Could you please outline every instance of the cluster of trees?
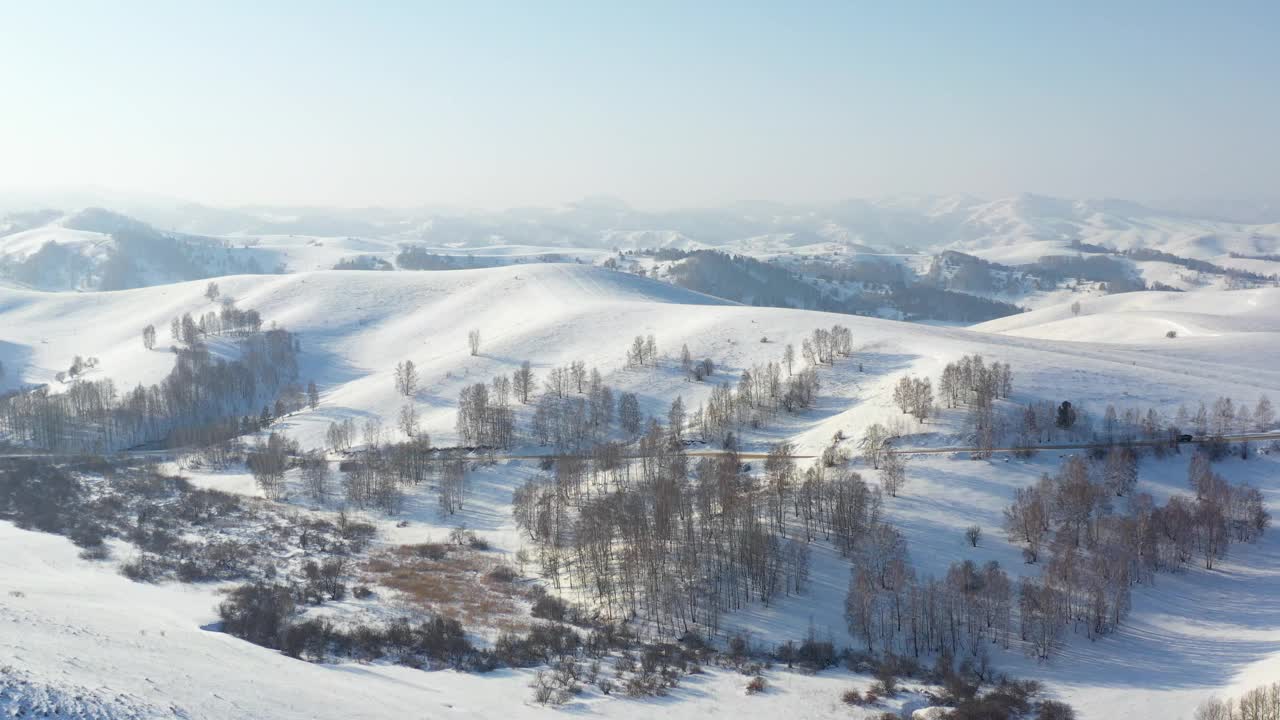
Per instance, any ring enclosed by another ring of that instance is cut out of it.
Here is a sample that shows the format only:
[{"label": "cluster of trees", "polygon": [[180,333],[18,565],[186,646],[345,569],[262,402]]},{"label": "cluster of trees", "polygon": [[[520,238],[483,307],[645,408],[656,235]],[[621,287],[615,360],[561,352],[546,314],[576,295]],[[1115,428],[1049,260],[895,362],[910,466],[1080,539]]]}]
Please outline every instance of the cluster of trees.
[{"label": "cluster of trees", "polygon": [[[539,444],[552,446],[558,452],[583,452],[607,437],[616,420],[618,426],[628,437],[633,437],[640,431],[643,417],[638,398],[634,393],[615,393],[603,380],[598,370],[593,368],[588,375],[580,362],[571,366],[577,368],[574,372],[557,374],[553,369],[544,392],[537,400],[530,424],[530,434]],[[585,384],[580,381],[583,376],[587,377]]]},{"label": "cluster of trees", "polygon": [[[429,437],[421,436],[405,442],[374,445],[340,464],[343,502],[352,507],[364,508],[372,507],[387,513],[396,513],[402,507],[405,487],[429,484],[434,478],[442,481],[435,486],[441,496],[440,503],[445,513],[452,514],[461,506],[462,488],[451,484],[447,491],[443,486],[445,457],[434,452]],[[307,484],[309,488],[314,484],[308,477]],[[313,460],[304,464],[304,469],[310,464]]]},{"label": "cluster of trees", "polygon": [[285,486],[285,472],[289,468],[291,456],[298,452],[297,442],[290,440],[281,433],[271,432],[267,438],[259,437],[246,454],[246,464],[265,496],[271,499],[279,499],[284,496]]},{"label": "cluster of trees", "polygon": [[344,418],[343,420],[330,422],[326,432],[326,441],[329,447],[337,451],[349,450],[355,441],[356,433],[356,424],[353,418]]},{"label": "cluster of trees", "polygon": [[98,366],[99,362],[98,358],[91,356],[86,358],[79,355],[75,355],[72,362],[67,371],[57,373],[55,379],[59,382],[65,382],[69,379],[73,379],[77,378],[85,372]]},{"label": "cluster of trees", "polygon": [[[706,250],[689,253],[676,252],[665,249],[641,250],[635,254],[651,255],[661,261],[676,261],[663,279],[679,286],[750,305],[810,309],[858,315],[875,315],[886,307],[894,308],[906,319],[933,319],[953,321],[978,322],[1021,312],[1017,306],[970,294],[934,287],[937,278],[925,276],[918,280],[898,264],[864,256],[843,258],[838,262],[810,262],[792,257],[776,262]],[[605,264],[617,268],[617,262]]]},{"label": "cluster of trees", "polygon": [[955,657],[963,653],[980,654],[986,644],[996,642],[1007,648],[1011,639],[1014,584],[997,562],[992,561],[981,567],[968,560],[951,564],[944,579],[916,578],[904,540],[899,532],[882,523],[868,534],[854,556],[849,588],[845,603],[845,616],[850,633],[865,643],[867,651],[918,657],[924,653]]},{"label": "cluster of trees", "polygon": [[1171,420],[1152,407],[1145,411],[1132,407],[1119,410],[1109,403],[1099,419],[1081,404],[1064,401],[1058,404],[1048,401],[1033,401],[1020,408],[1014,417],[996,418],[997,436],[1011,427],[1014,445],[1030,454],[1036,444],[1062,439],[1123,445],[1138,442],[1151,446],[1158,455],[1177,450],[1179,437],[1186,433],[1216,446],[1219,453],[1226,445],[1225,436],[1238,433],[1265,432],[1274,428],[1276,416],[1273,405],[1266,395],[1261,395],[1253,406],[1241,401],[1233,402],[1230,398],[1220,397],[1210,405],[1201,402],[1193,412],[1183,404]]},{"label": "cluster of trees", "polygon": [[1280,720],[1280,682],[1274,682],[1269,685],[1264,685],[1251,689],[1238,699],[1221,700],[1213,698],[1203,703],[1195,710],[1195,720]]},{"label": "cluster of trees", "polygon": [[[1234,280],[1252,284],[1269,283],[1274,283],[1277,279],[1275,275],[1267,276],[1240,268],[1225,267],[1197,259],[1181,257],[1173,254],[1149,248],[1133,248],[1123,251],[1125,255],[1136,260],[1149,260],[1166,262],[1182,266],[1194,271],[1209,274],[1224,275]],[[1250,257],[1232,251],[1230,257]],[[1233,287],[1249,287],[1249,284],[1234,284]],[[1267,255],[1259,259],[1267,259]]]},{"label": "cluster of trees", "polygon": [[802,340],[801,351],[803,358],[811,364],[833,365],[837,357],[849,357],[853,354],[852,343],[852,334],[849,328],[839,325],[834,325],[830,330],[818,328],[813,331],[810,337]]},{"label": "cluster of trees", "polygon": [[372,255],[357,255],[341,258],[333,267],[334,270],[386,271],[394,270],[393,265],[384,258]]},{"label": "cluster of trees", "polygon": [[[517,523],[535,544],[542,575],[559,587],[565,582],[588,596],[611,617],[645,616],[663,630],[685,632],[696,628],[717,629],[721,614],[755,600],[767,604],[779,595],[805,591],[809,574],[809,539],[821,535],[843,538],[844,546],[879,514],[878,494],[851,473],[826,480],[818,470],[797,474],[788,447],[775,448],[759,481],[748,475],[736,453],[701,459],[693,467],[674,433],[653,423],[639,442],[639,458],[625,459],[619,444],[598,445],[589,456],[557,457],[551,474],[530,480],[514,493],[513,508]],[[799,518],[800,533],[788,537],[787,515]]]},{"label": "cluster of trees", "polygon": [[1019,594],[1020,632],[1030,652],[1043,659],[1052,653],[1068,625],[1093,637],[1110,632],[1128,615],[1130,586],[1149,583],[1156,571],[1178,571],[1199,556],[1207,569],[1226,554],[1230,542],[1254,542],[1270,523],[1260,491],[1247,485],[1232,486],[1212,470],[1207,454],[1198,453],[1191,461],[1189,475],[1196,497],[1174,495],[1161,507],[1148,493],[1134,493],[1138,474],[1138,458],[1133,448],[1114,447],[1095,463],[1078,454],[1067,458],[1055,476],[1044,475],[1037,484],[1017,490],[1013,503],[1005,511],[1005,529],[1012,541],[1022,545],[1027,563],[1042,563],[1039,579],[1024,579]]},{"label": "cluster of trees", "polygon": [[478,268],[495,267],[508,263],[505,258],[478,257],[467,255],[442,255],[429,252],[426,248],[418,246],[404,246],[396,256],[395,261],[399,268],[407,270],[430,270],[434,271],[470,268]]},{"label": "cluster of trees", "polygon": [[[224,432],[235,424],[226,421],[262,406],[262,417],[271,420],[270,401],[295,380],[300,346],[295,336],[283,329],[272,329],[241,337],[238,341],[239,356],[232,360],[214,356],[201,341],[184,348],[174,348],[175,366],[163,380],[151,386],[140,385],[122,394],[110,379],[90,380],[75,379],[63,393],[53,393],[46,386],[0,398],[0,432],[14,442],[55,451],[108,451],[150,442],[171,441],[178,432],[186,442],[202,438],[204,444],[225,440]],[[290,397],[304,397],[295,385]],[[246,418],[240,425],[259,423],[257,419]]]},{"label": "cluster of trees", "polygon": [[998,399],[1007,399],[1012,393],[1012,370],[1008,364],[997,361],[987,365],[982,355],[966,355],[961,360],[946,364],[938,383],[939,396],[950,407],[966,406],[968,410],[967,422],[973,444],[980,449],[977,454],[981,457],[989,457],[1001,433],[999,416],[993,403]]},{"label": "cluster of trees", "polygon": [[[709,358],[698,361],[694,360],[688,348],[687,344],[682,345],[681,356],[681,363],[682,369],[692,380],[700,382],[714,374],[715,368],[713,361]],[[788,350],[791,350],[791,346],[788,346]]]},{"label": "cluster of trees", "polygon": [[[190,312],[173,318],[170,323],[170,335],[173,342],[180,343],[193,347],[212,336],[230,335],[237,338],[260,332],[262,328],[262,320],[260,314],[254,309],[241,309],[236,307],[234,301],[229,298],[223,298],[219,312],[208,311],[196,318]],[[144,346],[149,350],[154,349],[156,341],[156,331],[153,325],[147,325],[142,332]]]},{"label": "cluster of trees", "polygon": [[657,361],[657,347],[654,335],[650,334],[646,337],[637,335],[634,339],[632,345],[627,349],[626,356],[627,365],[633,367],[653,366]]},{"label": "cluster of trees", "polygon": [[1197,436],[1221,436],[1236,433],[1265,432],[1274,428],[1276,416],[1275,410],[1267,395],[1261,395],[1252,408],[1243,401],[1234,402],[1228,397],[1218,397],[1209,408],[1202,400],[1194,412],[1188,411],[1185,406],[1179,408],[1175,421],[1176,427],[1192,429]]},{"label": "cluster of trees", "polygon": [[1016,410],[1017,417],[1013,419],[1015,430],[1013,440],[1015,447],[1030,449],[1034,444],[1054,441],[1058,439],[1089,441],[1093,439],[1093,424],[1092,417],[1084,406],[1067,400],[1056,403],[1046,400],[1034,400]]},{"label": "cluster of trees", "polygon": [[514,413],[510,403],[510,381],[504,376],[497,376],[492,383],[492,388],[484,383],[478,383],[465,387],[460,393],[456,427],[463,444],[476,447],[509,448],[515,443],[515,424]]},{"label": "cluster of trees", "polygon": [[714,387],[707,403],[694,411],[691,425],[697,429],[704,439],[723,439],[732,429],[747,426],[754,428],[763,427],[781,411],[795,412],[811,407],[816,401],[821,384],[815,367],[808,367],[784,378],[780,364],[770,361],[744,370],[740,376],[736,387],[727,383],[720,384]]},{"label": "cluster of trees", "polygon": [[961,360],[949,363],[945,366],[938,383],[939,394],[949,408],[964,406],[989,406],[997,399],[1007,399],[1012,393],[1012,369],[1007,363],[993,362],[987,366],[982,355],[965,355]]},{"label": "cluster of trees", "polygon": [[904,414],[909,414],[922,422],[932,414],[934,401],[931,381],[927,378],[918,378],[903,376],[894,388],[893,398],[894,402]]},{"label": "cluster of trees", "polygon": [[[343,504],[351,507],[374,508],[387,513],[396,513],[403,505],[405,488],[426,485],[435,490],[443,514],[452,515],[462,508],[466,497],[467,481],[465,460],[458,451],[434,448],[428,435],[418,434],[403,442],[384,443],[381,422],[376,418],[368,418],[362,429],[365,448],[340,463],[340,488],[333,487],[328,461],[322,452],[314,451],[301,457],[298,464],[301,468],[304,492],[316,503],[325,504],[340,489]],[[338,450],[350,449],[356,429],[354,420],[330,423],[327,437],[329,444]]]}]

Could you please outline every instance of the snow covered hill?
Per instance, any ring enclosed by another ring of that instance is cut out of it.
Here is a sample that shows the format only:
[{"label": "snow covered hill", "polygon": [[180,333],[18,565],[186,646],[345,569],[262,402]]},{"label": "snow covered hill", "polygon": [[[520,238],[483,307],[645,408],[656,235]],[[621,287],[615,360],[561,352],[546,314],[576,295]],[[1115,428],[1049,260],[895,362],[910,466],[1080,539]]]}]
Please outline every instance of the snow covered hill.
[{"label": "snow covered hill", "polygon": [[[1039,338],[994,333],[1070,310],[1052,309],[978,326],[984,332],[924,326],[828,313],[739,306],[625,273],[574,264],[542,264],[432,273],[332,271],[273,276],[240,276],[218,279],[224,296],[299,334],[303,347],[301,381],[315,380],[322,394],[320,409],[291,416],[287,428],[307,444],[320,445],[329,420],[378,414],[390,424],[400,403],[391,376],[396,363],[409,358],[418,366],[423,428],[446,443],[454,439],[454,406],[462,386],[510,373],[528,359],[539,375],[577,359],[600,369],[607,383],[639,393],[646,412],[662,415],[677,393],[693,408],[710,394],[710,384],[686,382],[676,360],[685,344],[695,358],[710,357],[728,382],[753,364],[779,359],[786,344],[797,346],[815,327],[849,326],[865,372],[841,366],[824,375],[826,412],[801,427],[808,449],[819,448],[837,429],[856,430],[887,410],[892,383],[904,372],[935,376],[946,362],[974,352],[1012,363],[1024,387],[1055,397],[1115,401],[1110,388],[1126,387],[1124,401],[1171,410],[1179,404],[1223,395],[1252,398],[1262,391],[1280,395],[1280,374],[1264,351],[1278,341],[1271,333],[1232,333],[1211,346],[1165,339],[1163,331],[1133,341],[1143,348],[1087,347]],[[77,355],[98,357],[101,363],[86,377],[111,377],[122,389],[159,380],[172,364],[167,329],[173,316],[217,309],[203,294],[203,281],[84,296],[0,288],[0,324],[9,329],[0,347],[9,385],[52,383]],[[1280,291],[1263,290],[1238,293],[1133,295],[1177,299],[1207,315],[1220,315],[1221,297],[1231,299],[1224,309],[1274,303]],[[664,363],[657,373],[626,368],[625,353],[635,335],[655,334]],[[140,330],[149,323],[161,330],[157,349],[144,349]],[[483,335],[480,355],[469,356],[467,334],[473,328]]]},{"label": "snow covered hill", "polygon": [[1202,291],[1193,293],[1137,292],[1089,299],[1081,302],[1077,313],[1070,304],[1065,303],[976,325],[973,330],[1053,340],[1139,344],[1160,344],[1160,351],[1171,350],[1184,339],[1217,338],[1215,345],[1228,335],[1238,340],[1248,333],[1261,333],[1269,340],[1280,332],[1280,289],[1266,288],[1240,291]]},{"label": "snow covered hill", "polygon": [[[278,420],[271,426],[310,447],[322,446],[330,421],[381,416],[390,434],[404,399],[392,381],[396,363],[413,359],[421,379],[411,401],[436,445],[453,445],[460,390],[531,362],[539,379],[574,360],[599,369],[607,385],[638,394],[644,412],[662,416],[677,396],[691,409],[708,400],[713,382],[733,382],[753,364],[776,360],[817,328],[845,325],[853,335],[854,357],[820,369],[817,406],[743,435],[747,450],[791,438],[800,454],[818,454],[839,431],[855,438],[873,422],[902,422],[914,446],[964,442],[962,412],[949,411],[921,426],[904,420],[893,404],[893,385],[907,373],[937,378],[945,364],[971,352],[1012,365],[1017,402],[1066,399],[1096,409],[1111,403],[1173,414],[1179,406],[1226,396],[1251,403],[1263,392],[1279,398],[1280,289],[1208,293],[1135,293],[1087,301],[1078,317],[1063,305],[963,330],[817,312],[741,306],[632,275],[583,264],[533,264],[441,272],[324,271],[218,278],[222,295],[299,334],[301,380],[318,383],[320,404]],[[22,668],[23,697],[87,703],[74,717],[150,717],[169,712],[188,717],[378,717],[408,713],[473,716],[544,712],[523,705],[529,673],[508,671],[479,676],[372,665],[305,664],[207,629],[218,599],[211,586],[134,585],[102,564],[80,560],[64,538],[21,531],[3,523],[0,544],[13,549],[0,564],[0,664]],[[1018,676],[1042,679],[1089,717],[1189,718],[1195,703],[1212,693],[1236,692],[1279,668],[1280,611],[1266,601],[1276,590],[1278,542],[1273,532],[1210,572],[1191,570],[1135,592],[1133,614],[1118,633],[1095,642],[1073,635],[1061,657],[1039,665],[1014,652],[996,652],[996,665]],[[60,391],[56,376],[77,354],[100,358],[87,377],[115,379],[119,388],[159,380],[174,365],[166,332],[172,316],[213,310],[202,281],[90,294],[0,288],[0,351],[5,389],[43,383]],[[1009,462],[937,455],[912,460],[909,490],[885,503],[887,515],[906,534],[918,572],[939,577],[955,559],[996,560],[1012,574],[1029,571],[998,528],[1012,492],[1057,467],[1056,454]],[[735,674],[715,671],[660,707],[678,715],[728,711],[744,717],[826,717],[842,711],[838,691],[856,679],[841,671],[810,678],[780,673],[780,693],[747,699]],[[730,613],[724,623],[766,642],[803,637],[809,628],[848,644],[842,601],[848,578],[847,561],[817,553],[812,595]],[[532,463],[507,461],[479,472],[480,495],[460,518],[503,552],[514,553],[522,542],[509,512],[510,492],[535,470]],[[441,519],[431,503],[412,498],[402,517],[372,516],[390,542],[438,541],[458,519]],[[1275,456],[1214,466],[1234,481],[1247,480],[1262,489],[1273,508],[1280,498]],[[1142,488],[1160,498],[1185,487],[1186,455],[1143,463]],[[580,708],[612,717],[650,716],[654,703],[591,697]],[[657,367],[630,368],[623,357],[635,336],[651,334],[659,347]],[[711,383],[689,381],[678,363],[683,345],[718,367]],[[247,474],[193,472],[197,484],[256,494]],[[960,536],[974,522],[987,528],[981,545],[969,549]],[[157,349],[144,348],[140,329],[150,323],[161,329]],[[477,355],[467,345],[471,329],[482,335]],[[543,451],[526,437],[516,451]],[[520,407],[518,424],[526,427],[531,407]]]},{"label": "snow covered hill", "polygon": [[13,232],[4,232],[0,225],[0,278],[42,290],[108,290],[147,286],[234,273],[264,272],[264,264],[272,259],[267,255],[212,238],[162,232],[144,223],[103,209],[93,208],[70,214],[41,213],[37,223],[20,222],[26,215],[6,223]]},{"label": "snow covered hill", "polygon": [[[250,208],[226,210],[188,204],[137,207],[141,220],[96,208],[68,214],[45,210],[18,212],[0,219],[0,282],[45,290],[113,290],[242,273],[391,268],[433,270],[557,260],[656,269],[641,253],[711,250],[748,257],[796,270],[799,281],[826,292],[825,302],[767,302],[762,304],[828,309],[929,322],[971,322],[1016,311],[1133,290],[1230,289],[1273,285],[1280,276],[1280,225],[1252,225],[1177,215],[1118,200],[1078,201],[1023,194],[990,202],[964,195],[853,200],[823,208],[751,203],[722,208],[657,212],[637,210],[615,200],[592,199],[558,208],[515,209],[497,212],[405,209]],[[730,286],[723,296],[737,300],[762,293]]]}]

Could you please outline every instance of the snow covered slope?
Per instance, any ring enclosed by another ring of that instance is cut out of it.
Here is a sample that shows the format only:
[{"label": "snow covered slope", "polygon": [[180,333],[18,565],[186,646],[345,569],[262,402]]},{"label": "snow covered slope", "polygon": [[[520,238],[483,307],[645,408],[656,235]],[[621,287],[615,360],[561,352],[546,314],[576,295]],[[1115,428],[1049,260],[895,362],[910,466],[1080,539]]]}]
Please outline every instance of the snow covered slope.
[{"label": "snow covered slope", "polygon": [[[130,288],[242,272],[262,272],[270,258],[256,251],[213,238],[164,232],[131,218],[98,208],[92,208],[69,214],[37,213],[42,224],[22,223],[15,225],[12,219],[0,221],[13,228],[23,227],[15,232],[0,232],[0,278],[44,290],[89,290]],[[31,214],[17,216],[19,221]]]},{"label": "snow covered slope", "polygon": [[[486,719],[548,717],[554,713],[527,700],[533,670],[502,670],[482,675],[448,671],[426,672],[384,664],[322,665],[291,659],[275,651],[258,647],[206,627],[216,622],[217,591],[210,586],[153,585],[133,583],[102,564],[79,560],[76,548],[61,537],[16,529],[10,523],[0,523],[0,592],[0,713],[7,717],[41,717],[59,720],[151,720],[155,718],[313,720],[378,720],[389,717]],[[742,689],[747,679],[733,671],[711,670],[660,701],[638,701],[590,693],[563,708],[626,720],[652,717],[656,706],[678,709],[691,717],[728,712],[742,718],[771,718],[785,712],[795,717],[829,717],[840,708],[839,693],[848,687],[867,687],[870,681],[839,670],[812,677],[796,673],[772,673],[774,691],[759,697],[747,697]]]},{"label": "snow covered slope", "polygon": [[[1250,399],[1265,391],[1280,395],[1280,371],[1269,358],[1280,346],[1280,334],[1231,332],[1209,344],[1164,338],[1164,323],[1144,331],[1119,329],[1112,339],[1155,344],[1158,351],[1058,342],[1062,340],[1100,340],[1085,333],[1041,336],[1017,329],[1056,320],[1071,328],[1108,307],[1128,307],[1126,298],[1171,298],[1187,331],[1243,324],[1266,330],[1279,291],[1265,290],[1184,295],[1151,293],[1115,296],[1091,302],[1077,319],[1062,307],[1008,318],[970,330],[934,327],[818,312],[740,306],[627,274],[573,264],[544,264],[442,272],[319,272],[277,276],[238,276],[219,279],[224,296],[301,335],[301,381],[315,380],[322,393],[320,408],[291,416],[286,429],[307,444],[320,445],[330,420],[377,414],[391,426],[401,401],[391,375],[398,361],[413,359],[421,377],[417,399],[424,429],[443,442],[452,442],[455,402],[463,386],[511,372],[528,359],[539,376],[577,359],[600,369],[607,384],[638,393],[645,411],[661,415],[677,394],[692,408],[709,396],[710,383],[688,383],[677,365],[680,349],[686,343],[694,357],[715,360],[721,381],[733,381],[750,365],[779,359],[787,342],[797,346],[815,327],[849,326],[864,373],[848,362],[823,373],[824,410],[788,429],[811,449],[819,447],[839,428],[851,433],[882,416],[891,405],[891,384],[904,372],[936,376],[946,362],[973,351],[1011,363],[1029,395],[1151,405],[1171,411],[1180,403],[1224,395]],[[112,377],[121,388],[160,379],[170,366],[168,319],[184,312],[198,314],[216,308],[203,294],[203,281],[125,291],[84,295],[0,289],[0,361],[7,366],[6,385],[48,383],[78,355],[99,357],[96,377]],[[664,361],[657,370],[627,369],[623,357],[634,336],[654,334]],[[154,351],[144,349],[140,332],[147,323],[157,326],[161,340]],[[483,337],[479,357],[469,356],[466,333],[477,328]]]},{"label": "snow covered slope", "polygon": [[[1191,293],[1156,292],[1137,292],[1088,299],[1080,303],[1080,312],[1076,316],[1070,304],[1061,304],[976,325],[973,330],[1053,340],[1140,344],[1159,343],[1162,350],[1171,349],[1175,340],[1256,333],[1280,334],[1280,288],[1264,288],[1238,291],[1202,291]],[[1176,333],[1177,338],[1166,338],[1168,332]]]},{"label": "snow covered slope", "polygon": [[[857,437],[868,424],[901,416],[892,405],[892,386],[904,373],[937,377],[944,363],[973,351],[1013,366],[1016,400],[1067,399],[1094,407],[1110,403],[1165,411],[1222,395],[1251,402],[1262,392],[1280,398],[1278,290],[1183,294],[1141,293],[1089,300],[1075,318],[1067,306],[1047,309],[967,329],[941,328],[833,314],[736,305],[631,275],[569,263],[439,272],[325,272],[218,278],[223,294],[300,335],[302,379],[317,382],[321,404],[273,425],[311,447],[321,445],[330,420],[379,415],[390,429],[403,401],[391,379],[395,363],[412,358],[421,378],[413,401],[436,444],[453,445],[457,398],[463,386],[511,372],[529,359],[538,375],[577,359],[598,368],[614,389],[637,392],[646,413],[662,414],[678,395],[692,408],[708,396],[711,384],[686,382],[678,361],[681,345],[717,364],[716,382],[733,382],[750,365],[776,359],[815,328],[843,324],[852,330],[856,357],[822,369],[818,405],[744,437],[750,449],[787,437],[804,453],[818,452],[838,430]],[[111,697],[142,718],[173,707],[191,717],[383,717],[394,714],[485,716],[542,712],[525,707],[527,676],[516,671],[474,676],[358,665],[310,666],[206,630],[218,598],[206,587],[132,585],[102,565],[80,561],[67,540],[0,527],[0,543],[15,550],[0,558],[0,592],[0,620],[0,663],[23,667],[49,697]],[[998,653],[996,664],[1018,676],[1042,678],[1090,717],[1188,717],[1198,699],[1258,682],[1279,666],[1280,610],[1265,600],[1276,592],[1278,538],[1271,532],[1259,546],[1242,547],[1214,572],[1189,571],[1135,592],[1134,612],[1118,635],[1092,643],[1074,635],[1065,652],[1047,666],[1030,663],[1016,653]],[[0,353],[9,386],[50,381],[77,353],[102,359],[93,373],[127,385],[158,380],[169,369],[168,318],[212,309],[201,281],[115,292],[72,295],[0,288]],[[885,504],[890,519],[906,533],[918,571],[937,576],[955,559],[997,560],[1012,573],[1023,572],[1018,552],[996,528],[1014,490],[1055,469],[1057,455],[1043,452],[1033,461],[973,461],[941,455],[912,460],[908,491]],[[825,717],[848,710],[836,704],[847,675],[786,676],[787,692],[746,700],[736,676],[713,673],[677,700],[658,704],[677,716],[729,712],[746,717]],[[815,553],[813,595],[734,613],[724,623],[767,640],[801,638],[811,626],[847,645],[842,616],[848,562]],[[517,550],[517,534],[504,501],[531,468],[502,463],[483,472],[484,496],[464,518],[502,551]],[[385,518],[381,527],[399,542],[416,542],[448,531],[429,502],[411,498],[404,530]],[[1273,508],[1280,499],[1274,456],[1216,465],[1232,481],[1247,480],[1263,490]],[[1185,486],[1186,455],[1143,464],[1142,489],[1162,497]],[[655,704],[598,698],[577,709],[612,717],[651,717]],[[635,336],[653,333],[659,347],[658,368],[627,368],[623,354]],[[924,426],[920,443],[956,441],[958,410]],[[960,533],[973,522],[988,529],[980,548],[966,549]],[[161,329],[160,349],[146,351],[139,332],[149,322]],[[200,483],[249,490],[245,477],[198,477]],[[480,354],[471,356],[466,339],[471,328],[482,333]],[[1089,319],[1120,330],[1091,338]],[[1187,329],[1165,339],[1160,317]]]}]

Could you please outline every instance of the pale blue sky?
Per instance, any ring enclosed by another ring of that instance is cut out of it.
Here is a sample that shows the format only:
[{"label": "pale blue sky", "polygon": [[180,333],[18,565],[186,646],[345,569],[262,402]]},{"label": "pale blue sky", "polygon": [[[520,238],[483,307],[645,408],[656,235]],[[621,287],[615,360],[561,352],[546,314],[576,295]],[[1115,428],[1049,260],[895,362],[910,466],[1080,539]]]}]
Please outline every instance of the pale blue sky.
[{"label": "pale blue sky", "polygon": [[1280,2],[670,2],[353,3],[305,2],[0,2],[0,187],[89,185],[170,194],[215,204],[456,204],[489,207],[558,203],[596,194],[616,195],[643,207],[706,205],[749,199],[813,202],[908,192],[1001,195],[1020,191],[1149,200],[1175,196],[1276,194],[1280,181]]}]

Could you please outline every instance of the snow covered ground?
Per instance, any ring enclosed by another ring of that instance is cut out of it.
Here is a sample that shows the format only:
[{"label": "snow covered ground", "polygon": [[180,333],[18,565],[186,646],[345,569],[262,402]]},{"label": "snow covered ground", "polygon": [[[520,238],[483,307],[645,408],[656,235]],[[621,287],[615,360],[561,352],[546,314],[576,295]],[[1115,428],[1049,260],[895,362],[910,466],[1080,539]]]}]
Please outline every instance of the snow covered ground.
[{"label": "snow covered ground", "polygon": [[[730,714],[745,718],[800,717],[861,716],[841,705],[840,694],[848,688],[867,689],[872,679],[833,669],[815,676],[780,670],[767,672],[770,690],[750,697],[744,689],[750,677],[710,667],[705,674],[686,678],[668,697],[639,700],[589,691],[557,711],[532,704],[528,687],[533,670],[501,670],[481,675],[449,671],[428,672],[382,664],[315,664],[293,659],[208,628],[216,621],[217,589],[207,586],[134,584],[102,564],[78,559],[76,548],[61,537],[21,530],[0,522],[0,592],[0,713],[29,708],[30,716],[61,718],[259,718],[355,720],[394,717],[439,718],[554,717],[562,713],[641,719],[668,712],[690,717]],[[881,709],[901,708],[906,695]]]},{"label": "snow covered ground", "polygon": [[[790,437],[802,453],[818,453],[838,430],[857,438],[868,424],[898,417],[891,386],[905,373],[937,378],[944,364],[974,351],[1013,366],[1016,401],[1069,399],[1099,411],[1108,403],[1165,412],[1223,395],[1251,403],[1263,392],[1280,399],[1280,290],[1129,294],[1086,300],[1078,317],[1063,304],[961,330],[822,313],[739,306],[641,278],[586,265],[536,264],[447,272],[307,272],[282,276],[220,277],[223,295],[300,335],[301,378],[318,384],[322,402],[274,425],[309,447],[321,446],[329,421],[378,415],[390,430],[402,401],[391,380],[395,363],[411,358],[421,375],[415,402],[425,431],[440,445],[454,444],[457,395],[465,385],[508,374],[528,359],[538,375],[577,359],[598,368],[613,388],[638,393],[644,411],[661,415],[677,395],[693,408],[710,394],[710,384],[688,382],[679,368],[680,347],[716,361],[718,381],[732,381],[751,364],[775,360],[815,328],[843,324],[852,330],[856,357],[822,369],[819,405],[745,437],[748,449]],[[480,676],[369,665],[309,665],[205,629],[215,619],[216,587],[131,584],[107,564],[81,560],[68,540],[1,525],[0,666],[12,666],[50,698],[81,698],[113,717],[282,717],[491,716],[551,713],[528,704],[528,672],[506,671]],[[1014,653],[996,653],[995,664],[1017,676],[1041,678],[1087,718],[1189,718],[1197,702],[1212,693],[1229,694],[1280,674],[1280,545],[1273,531],[1256,546],[1240,546],[1216,569],[1163,577],[1134,593],[1134,611],[1119,633],[1094,642],[1073,635],[1064,652],[1043,666]],[[120,388],[158,380],[173,366],[167,335],[171,316],[212,310],[202,281],[116,292],[69,294],[0,288],[0,360],[8,370],[0,388],[50,382],[78,354],[102,360],[90,377],[112,377]],[[1030,461],[923,455],[910,461],[906,492],[885,502],[891,521],[906,533],[918,572],[939,575],[956,559],[997,560],[1012,574],[1024,571],[1016,548],[1005,541],[1000,516],[1014,490],[1057,468],[1059,454],[1045,452]],[[813,677],[778,672],[770,675],[775,691],[747,698],[742,676],[718,672],[694,679],[669,699],[641,701],[589,696],[564,710],[613,717],[650,717],[655,713],[817,717],[857,714],[838,703],[841,690],[868,680],[832,670]],[[812,594],[738,612],[725,621],[763,641],[802,638],[810,627],[847,645],[842,606],[848,563],[816,552]],[[507,507],[511,490],[534,470],[531,463],[508,461],[478,471],[462,521],[507,553],[518,549],[520,541]],[[442,521],[426,496],[412,497],[397,518],[374,517],[389,544],[441,538],[458,520]],[[1257,485],[1274,509],[1280,501],[1280,466],[1275,455],[1215,465],[1229,480]],[[1187,455],[1143,461],[1141,488],[1161,498],[1185,486]],[[912,444],[946,444],[960,438],[960,412],[949,411],[919,428]],[[661,358],[658,368],[627,368],[623,354],[634,336],[654,334]],[[258,492],[244,473],[190,473],[194,482],[236,492]],[[977,549],[965,545],[962,529],[976,522],[986,530]],[[161,339],[156,350],[143,348],[140,328],[155,323]],[[471,328],[483,336],[478,356],[466,347]]]}]

